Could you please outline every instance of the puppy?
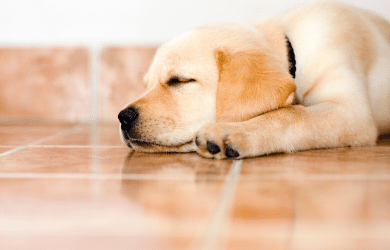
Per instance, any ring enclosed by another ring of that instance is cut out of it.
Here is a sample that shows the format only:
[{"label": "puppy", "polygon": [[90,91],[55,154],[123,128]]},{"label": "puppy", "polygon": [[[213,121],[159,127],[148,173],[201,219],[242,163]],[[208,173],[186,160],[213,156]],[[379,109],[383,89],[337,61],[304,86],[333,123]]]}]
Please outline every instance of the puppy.
[{"label": "puppy", "polygon": [[119,114],[122,140],[134,150],[148,152],[197,152],[204,157],[217,159],[254,157],[277,152],[291,152],[321,148],[352,146],[370,146],[375,144],[378,133],[390,132],[390,23],[367,11],[339,3],[319,2],[278,16],[246,25],[235,23],[223,23],[197,28],[177,37],[160,47],[144,79],[146,90],[138,100],[128,105]]}]

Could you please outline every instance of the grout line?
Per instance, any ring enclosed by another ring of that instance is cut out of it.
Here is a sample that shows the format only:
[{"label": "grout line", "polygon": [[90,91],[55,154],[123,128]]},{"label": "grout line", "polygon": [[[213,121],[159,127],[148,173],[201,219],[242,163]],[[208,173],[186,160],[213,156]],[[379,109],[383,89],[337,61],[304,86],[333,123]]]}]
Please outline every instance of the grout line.
[{"label": "grout line", "polygon": [[241,170],[242,160],[234,161],[229,172],[217,209],[210,223],[206,229],[205,234],[201,240],[200,245],[195,249],[206,250],[210,250],[219,249],[218,245],[220,244],[221,237],[223,232],[224,226],[227,222],[227,217],[232,205],[233,200],[238,177]]},{"label": "grout line", "polygon": [[[92,173],[18,173],[12,172],[14,173],[0,173],[0,179],[107,179],[118,180],[122,179],[129,180],[196,180],[202,180],[202,175],[197,175],[196,177],[192,174],[183,174],[179,175],[173,174],[128,174]],[[390,181],[390,174],[344,175],[328,175],[323,178],[320,174],[316,175],[308,175],[304,177],[292,178],[284,178],[287,176],[280,175],[276,176],[276,175],[265,176],[262,178],[247,178],[241,174],[240,179],[244,181],[278,181],[282,180],[299,181]],[[216,175],[211,179],[216,180],[220,180],[225,179],[225,176],[221,175]],[[204,175],[207,179],[210,175]]]},{"label": "grout line", "polygon": [[20,146],[12,150],[7,151],[1,154],[0,153],[0,158],[2,158],[11,154],[27,148],[32,147],[36,145],[44,142],[47,141],[61,137],[72,133],[78,129],[78,125],[75,126],[75,127],[64,130],[61,131],[53,135],[36,141],[26,145]]},{"label": "grout line", "polygon": [[[202,175],[197,175],[196,177],[192,174],[183,174],[179,175],[173,174],[121,174],[99,173],[22,173],[0,173],[0,179],[95,179],[122,180],[120,179],[129,180],[198,180],[202,180]],[[320,174],[318,175],[308,175],[304,177],[292,178],[286,178],[282,175],[276,176],[265,176],[262,178],[247,178],[241,174],[240,179],[244,181],[278,181],[282,180],[299,181],[390,181],[390,174],[345,175],[328,175],[323,178]],[[222,175],[216,175],[212,177],[213,180],[220,180],[227,179]],[[207,179],[211,177],[208,174],[203,176]]]},{"label": "grout line", "polygon": [[101,51],[101,46],[97,44],[94,44],[94,45],[90,47],[90,72],[91,80],[90,85],[91,89],[90,98],[90,115],[89,119],[93,122],[97,122],[99,119],[99,75]]},{"label": "grout line", "polygon": [[125,146],[115,146],[95,145],[97,146],[93,145],[33,145],[29,147],[36,148],[128,148],[128,147],[124,145]]},{"label": "grout line", "polygon": [[390,181],[390,174],[381,174],[376,174],[287,174],[289,175],[283,174],[273,174],[258,176],[246,176],[248,175],[241,176],[241,179],[247,181],[277,181],[281,180],[300,181]]},{"label": "grout line", "polygon": [[[158,174],[108,174],[86,173],[0,173],[0,179],[58,179],[81,180],[160,180],[183,181],[187,181],[202,180],[202,176],[199,175],[195,177],[193,174],[184,175],[168,174],[164,175]],[[216,175],[212,180],[224,180],[225,176]],[[210,175],[204,175],[204,179],[210,180]]]}]

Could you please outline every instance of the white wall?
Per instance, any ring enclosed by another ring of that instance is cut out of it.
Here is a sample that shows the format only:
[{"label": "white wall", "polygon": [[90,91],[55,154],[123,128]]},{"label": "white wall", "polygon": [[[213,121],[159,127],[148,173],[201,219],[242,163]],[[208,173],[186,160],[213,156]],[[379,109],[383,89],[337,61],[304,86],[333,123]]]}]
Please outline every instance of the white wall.
[{"label": "white wall", "polygon": [[[171,38],[191,28],[204,24],[225,21],[231,21],[248,22],[258,18],[269,16],[306,2],[302,0],[268,1],[254,0],[93,0],[68,0],[64,1],[50,0],[0,0],[0,44],[69,44],[132,43],[142,44],[147,43],[158,44]],[[344,1],[390,16],[390,0],[346,0]]]}]

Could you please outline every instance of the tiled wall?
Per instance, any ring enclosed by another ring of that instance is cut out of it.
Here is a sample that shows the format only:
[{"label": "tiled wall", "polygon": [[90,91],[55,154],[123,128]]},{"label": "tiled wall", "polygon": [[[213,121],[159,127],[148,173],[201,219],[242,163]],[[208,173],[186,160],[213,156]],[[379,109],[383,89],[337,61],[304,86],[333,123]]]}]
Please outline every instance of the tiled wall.
[{"label": "tiled wall", "polygon": [[98,84],[98,103],[99,117],[102,122],[116,122],[118,112],[128,103],[136,98],[143,90],[142,79],[150,64],[156,50],[156,46],[129,46],[125,47],[103,47],[100,52],[99,73],[99,82],[92,83],[90,63],[91,51],[88,47],[44,47],[26,48],[16,47],[0,48],[0,120],[4,122],[11,122],[25,120],[63,122],[84,122],[90,120],[91,104],[91,98],[96,98],[90,95],[94,86],[90,84]]},{"label": "tiled wall", "polygon": [[121,109],[131,101],[136,99],[137,97],[144,89],[142,82],[144,76],[154,56],[157,47],[106,47],[101,52],[101,69],[99,91],[99,115],[101,120],[108,121],[117,120],[117,115]]}]

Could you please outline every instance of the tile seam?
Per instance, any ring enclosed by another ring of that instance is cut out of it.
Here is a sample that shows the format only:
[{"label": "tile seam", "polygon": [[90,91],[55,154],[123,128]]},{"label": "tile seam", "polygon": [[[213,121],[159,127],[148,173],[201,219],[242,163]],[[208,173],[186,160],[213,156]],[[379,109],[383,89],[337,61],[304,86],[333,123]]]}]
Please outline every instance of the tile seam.
[{"label": "tile seam", "polygon": [[101,45],[95,44],[89,48],[89,52],[90,60],[89,64],[90,68],[90,74],[91,78],[90,83],[91,90],[90,91],[90,107],[89,120],[93,122],[99,121],[99,71],[101,55]]},{"label": "tile seam", "polygon": [[29,144],[23,145],[11,150],[5,152],[0,154],[0,159],[4,157],[12,154],[21,150],[32,147],[38,144],[54,139],[59,138],[72,133],[78,129],[79,127],[79,125],[77,125],[73,127],[68,129],[62,130],[52,135],[33,142]]},{"label": "tile seam", "polygon": [[96,145],[33,145],[29,147],[36,148],[129,148],[125,146],[114,146]]},{"label": "tile seam", "polygon": [[[43,178],[52,179],[111,179],[144,180],[195,180],[194,176],[190,174],[186,175],[170,175],[148,174],[121,174],[99,173],[22,173],[16,173],[0,173],[0,179],[45,179]],[[384,174],[378,174],[372,175],[351,175],[340,178],[330,176],[323,178],[319,175],[314,175],[306,176],[306,178],[299,178],[295,179],[291,178],[283,178],[283,176],[278,176],[281,178],[274,178],[266,175],[264,178],[247,178],[241,175],[240,176],[240,180],[245,181],[259,181],[263,180],[272,181],[288,180],[295,181],[366,181],[390,181],[390,174],[382,175]],[[213,176],[211,180],[222,180],[226,178],[225,176]],[[202,176],[197,175],[196,179],[202,179]],[[205,175],[204,178],[210,178],[210,175]]]},{"label": "tile seam", "polygon": [[237,160],[233,162],[224,186],[220,200],[216,210],[209,224],[204,233],[203,237],[200,241],[200,245],[195,248],[201,250],[208,250],[219,249],[218,245],[219,246],[223,231],[224,226],[227,222],[229,212],[232,207],[236,186],[239,175],[241,170],[242,160]]},{"label": "tile seam", "polygon": [[[56,144],[50,145],[50,144],[48,145],[31,145],[28,147],[33,148],[92,148],[96,147],[103,148],[129,148],[126,146],[118,146],[100,145],[60,145],[54,145]],[[0,148],[14,148],[24,146],[26,145],[0,145]]]},{"label": "tile seam", "polygon": [[376,174],[306,174],[308,175],[296,174],[289,175],[281,174],[276,174],[257,176],[251,176],[241,175],[240,179],[247,181],[277,181],[281,180],[300,181],[372,181],[390,181],[390,174],[381,174]]},{"label": "tile seam", "polygon": [[[80,180],[92,180],[90,179],[97,180],[162,180],[185,181],[192,181],[196,178],[192,175],[169,175],[147,174],[107,174],[85,173],[0,173],[0,179],[57,179]],[[225,178],[222,176],[216,176],[211,180],[222,180]],[[205,174],[204,178],[210,181],[210,176],[206,175]],[[196,179],[202,179],[202,176],[197,176]]]}]

